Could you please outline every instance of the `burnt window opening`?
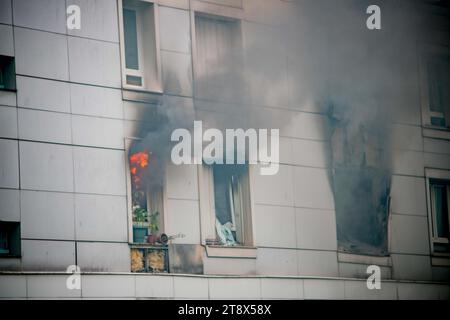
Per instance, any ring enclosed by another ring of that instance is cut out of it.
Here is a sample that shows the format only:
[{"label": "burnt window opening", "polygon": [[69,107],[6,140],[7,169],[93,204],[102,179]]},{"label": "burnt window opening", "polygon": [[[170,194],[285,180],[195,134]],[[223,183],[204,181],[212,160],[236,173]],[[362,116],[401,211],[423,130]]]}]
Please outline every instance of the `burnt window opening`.
[{"label": "burnt window opening", "polygon": [[380,256],[388,256],[388,223],[390,200],[390,192],[391,174],[389,170],[385,130],[373,121],[374,125],[353,120],[352,112],[347,116],[338,113],[345,108],[337,109],[333,107],[330,113],[332,126],[331,145],[331,177],[335,203],[338,251],[360,254]]},{"label": "burnt window opening", "polygon": [[0,257],[20,257],[21,253],[20,222],[6,222],[0,221]]},{"label": "burnt window opening", "polygon": [[450,128],[450,56],[446,55],[433,55],[428,58],[427,63],[427,75],[429,104],[430,122],[431,125],[439,127]]},{"label": "burnt window opening", "polygon": [[450,235],[450,214],[449,210],[450,198],[450,180],[436,179],[430,179],[429,183],[430,189],[430,199],[432,219],[432,231],[433,253],[450,253],[450,245],[449,241]]},{"label": "burnt window opening", "polygon": [[14,57],[0,55],[0,90],[8,90],[15,91],[16,89],[16,82],[15,77],[16,79],[15,70],[15,61]]},{"label": "burnt window opening", "polygon": [[214,202],[215,224],[217,239],[215,244],[229,246],[252,246],[251,223],[249,197],[248,174],[248,165],[224,165],[214,164],[212,168],[214,191]]}]

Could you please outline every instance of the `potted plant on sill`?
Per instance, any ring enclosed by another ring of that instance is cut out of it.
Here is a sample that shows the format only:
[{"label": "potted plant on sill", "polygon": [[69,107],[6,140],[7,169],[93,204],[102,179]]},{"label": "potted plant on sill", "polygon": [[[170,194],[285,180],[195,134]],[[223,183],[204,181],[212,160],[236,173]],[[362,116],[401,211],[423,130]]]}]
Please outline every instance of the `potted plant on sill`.
[{"label": "potted plant on sill", "polygon": [[147,238],[148,243],[153,244],[155,244],[156,243],[158,238],[158,234],[157,234],[159,230],[158,224],[159,212],[157,211],[150,215],[149,216],[149,232],[150,232]]},{"label": "potted plant on sill", "polygon": [[141,243],[146,242],[146,238],[148,235],[148,231],[150,223],[148,221],[148,213],[146,209],[142,208],[138,205],[137,205],[133,207],[133,242],[137,243]]}]

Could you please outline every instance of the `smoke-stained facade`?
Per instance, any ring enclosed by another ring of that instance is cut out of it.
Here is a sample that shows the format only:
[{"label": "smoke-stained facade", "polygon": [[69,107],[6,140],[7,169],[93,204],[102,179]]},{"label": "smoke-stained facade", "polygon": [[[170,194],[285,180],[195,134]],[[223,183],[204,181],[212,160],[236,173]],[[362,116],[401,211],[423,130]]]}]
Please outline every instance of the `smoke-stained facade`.
[{"label": "smoke-stained facade", "polygon": [[[406,299],[415,297],[449,299],[450,261],[449,230],[450,172],[449,112],[450,10],[446,1],[377,1],[381,9],[381,31],[366,28],[368,1],[248,0],[108,0],[46,1],[0,0],[0,245],[0,297],[277,298],[351,298]],[[173,164],[171,133],[180,127],[193,132],[195,120],[203,122],[204,129],[280,129],[279,173],[261,176],[260,165]],[[66,289],[66,270],[70,265],[78,265],[82,273],[82,291]],[[367,266],[376,265],[381,268],[382,290],[366,289]],[[66,7],[73,3],[81,8],[81,29],[68,30]]]}]

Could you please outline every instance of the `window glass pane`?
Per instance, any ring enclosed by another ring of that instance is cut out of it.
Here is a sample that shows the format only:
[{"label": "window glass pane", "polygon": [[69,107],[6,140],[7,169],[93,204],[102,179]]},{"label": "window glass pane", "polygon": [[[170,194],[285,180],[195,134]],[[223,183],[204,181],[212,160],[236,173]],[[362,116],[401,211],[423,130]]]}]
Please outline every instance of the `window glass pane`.
[{"label": "window glass pane", "polygon": [[440,80],[439,61],[434,59],[429,61],[428,65],[429,87],[430,110],[436,112],[443,112],[443,91],[442,84]]},{"label": "window glass pane", "polygon": [[435,112],[442,113],[443,117],[440,121],[436,121],[436,119],[432,119],[434,125],[446,126],[450,125],[450,58],[446,56],[433,56],[428,62],[428,73],[429,95],[429,105],[430,111]]},{"label": "window glass pane", "polygon": [[126,75],[126,83],[130,85],[138,86],[142,86],[142,78],[137,76],[134,76]]},{"label": "window glass pane", "polygon": [[124,9],[123,12],[124,27],[125,49],[125,60],[127,69],[131,69],[138,70],[139,68],[138,48],[137,27],[136,11],[128,9]]},{"label": "window glass pane", "polygon": [[434,193],[434,208],[437,237],[448,238],[449,236],[448,206],[447,202],[446,185],[433,185]]},{"label": "window glass pane", "polygon": [[215,208],[215,212],[217,218],[221,224],[231,223],[233,219],[231,215],[231,211],[230,202],[233,200],[230,196],[230,189],[229,191],[230,181],[231,177],[224,168],[223,166],[214,166],[214,186]]}]

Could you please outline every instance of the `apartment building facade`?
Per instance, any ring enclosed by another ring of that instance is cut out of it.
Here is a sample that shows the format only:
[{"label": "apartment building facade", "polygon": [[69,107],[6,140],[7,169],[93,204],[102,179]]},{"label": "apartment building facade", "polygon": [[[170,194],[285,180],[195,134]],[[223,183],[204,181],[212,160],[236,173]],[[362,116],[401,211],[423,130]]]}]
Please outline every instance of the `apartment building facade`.
[{"label": "apartment building facade", "polygon": [[[366,24],[368,2],[331,4],[323,1],[247,0],[0,0],[0,50],[2,74],[0,94],[0,298],[104,298],[308,298],[449,299],[450,291],[449,203],[450,199],[450,80],[449,4],[423,1],[391,3],[381,0],[382,30],[368,30]],[[193,129],[194,120],[202,120],[205,128],[280,128],[280,169],[276,175],[260,175],[259,165],[224,166],[203,164],[175,165],[170,160],[170,133],[177,128]],[[379,291],[366,288],[367,266],[379,266],[383,285]],[[81,290],[66,287],[68,266],[78,266],[81,271]],[[68,28],[68,18],[77,13],[68,9],[72,4],[80,8],[80,29]],[[362,111],[354,106],[369,101]],[[416,26],[421,32],[405,32]],[[332,96],[321,95],[329,87]],[[367,76],[358,74],[363,65]],[[334,81],[336,74],[347,80]]]}]

